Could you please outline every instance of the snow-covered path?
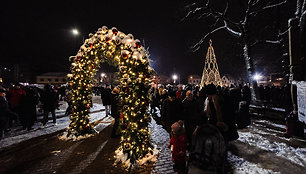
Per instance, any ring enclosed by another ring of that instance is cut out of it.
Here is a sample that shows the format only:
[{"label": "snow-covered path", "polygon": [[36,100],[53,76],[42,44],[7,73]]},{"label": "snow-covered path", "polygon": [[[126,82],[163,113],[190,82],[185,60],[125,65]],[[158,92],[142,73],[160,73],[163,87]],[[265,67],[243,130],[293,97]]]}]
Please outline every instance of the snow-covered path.
[{"label": "snow-covered path", "polygon": [[[69,125],[70,121],[69,116],[64,116],[65,111],[67,106],[65,102],[63,102],[59,110],[56,111],[57,118],[56,122],[58,123],[54,124],[49,121],[45,126],[46,127],[41,127],[42,124],[40,122],[36,122],[33,127],[33,129],[29,131],[25,130],[21,130],[21,126],[13,128],[11,132],[4,138],[0,140],[0,150],[3,148],[31,139],[37,137],[44,135],[51,134],[61,130],[66,129]],[[92,108],[90,110],[91,114],[90,115],[90,121],[91,123],[101,119],[105,117],[105,112],[100,112],[98,111],[104,110],[104,106],[102,104],[98,103],[94,103]],[[98,99],[93,98],[96,100]]]},{"label": "snow-covered path", "polygon": [[294,137],[295,138],[285,138],[281,135],[284,133],[284,125],[274,123],[270,121],[264,120],[254,120],[251,126],[248,127],[248,129],[239,130],[239,139],[230,143],[230,146],[228,156],[228,160],[231,165],[233,169],[233,173],[303,173],[306,169],[306,141],[302,139]]}]

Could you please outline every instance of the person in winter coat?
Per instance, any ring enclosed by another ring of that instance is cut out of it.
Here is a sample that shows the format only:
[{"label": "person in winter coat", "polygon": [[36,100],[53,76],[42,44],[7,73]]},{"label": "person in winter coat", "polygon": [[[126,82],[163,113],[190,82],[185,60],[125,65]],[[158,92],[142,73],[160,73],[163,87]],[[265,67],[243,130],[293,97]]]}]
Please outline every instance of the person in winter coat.
[{"label": "person in winter coat", "polygon": [[17,114],[11,111],[8,105],[8,103],[6,99],[6,90],[4,88],[0,87],[0,137],[1,139],[4,135],[4,132],[7,131],[8,131],[8,124],[9,118],[17,118]]},{"label": "person in winter coat", "polygon": [[203,124],[197,127],[193,134],[192,145],[189,155],[188,162],[188,174],[224,174],[224,169],[226,158],[226,148],[223,136],[222,135],[217,127],[211,124]]},{"label": "person in winter coat", "polygon": [[53,123],[56,123],[56,119],[55,110],[58,106],[58,95],[56,91],[56,90],[53,89],[51,85],[46,85],[44,88],[44,90],[41,97],[41,101],[43,105],[44,116],[43,121],[43,127],[48,121],[48,116],[49,112],[51,112],[53,121]]},{"label": "person in winter coat", "polygon": [[210,124],[217,125],[221,125],[223,124],[222,111],[222,104],[221,100],[217,94],[216,86],[212,84],[210,84],[206,86],[206,93],[207,97],[204,104],[204,111],[207,118],[208,116],[208,120]]},{"label": "person in winter coat", "polygon": [[160,94],[159,100],[160,102],[161,107],[163,103],[168,97],[168,93],[167,89],[163,89]]},{"label": "person in winter coat", "polygon": [[176,171],[183,174],[186,166],[186,153],[187,143],[185,137],[185,133],[183,126],[183,121],[179,120],[179,121],[172,124],[171,128],[172,136],[171,138],[168,146],[171,147],[172,151],[172,160],[174,163],[174,170],[178,170]]},{"label": "person in winter coat", "polygon": [[222,97],[217,95],[216,93],[217,93],[215,85],[211,84],[207,85],[206,90],[207,98],[206,98],[204,111],[206,115],[208,118],[208,123],[217,126],[224,137],[225,141],[229,141],[238,139],[239,136],[237,130],[235,123],[235,113],[233,104],[233,100],[230,100],[229,97],[223,98]]},{"label": "person in winter coat", "polygon": [[182,85],[178,85],[178,90],[176,92],[176,98],[180,99],[181,101],[185,98],[184,93],[183,86]]},{"label": "person in winter coat", "polygon": [[36,92],[33,87],[27,86],[29,87],[25,87],[25,90],[26,94],[21,100],[21,109],[23,114],[21,115],[20,120],[23,127],[23,129],[31,130],[34,123],[34,121],[36,118],[36,106],[38,103],[38,96]]},{"label": "person in winter coat", "polygon": [[172,92],[169,92],[169,97],[165,100],[164,101],[162,105],[161,115],[163,123],[165,128],[168,133],[171,133],[171,125],[175,122],[182,119],[183,110],[182,109],[182,104],[180,100],[181,99],[176,98],[176,94],[174,91],[170,91]]},{"label": "person in winter coat", "polygon": [[183,105],[183,112],[185,124],[186,132],[188,143],[189,146],[191,146],[192,134],[194,131],[196,127],[200,122],[201,121],[200,114],[200,109],[198,101],[193,97],[192,90],[191,92],[190,90],[186,92],[186,97],[183,101],[182,103]]},{"label": "person in winter coat", "polygon": [[112,91],[110,87],[110,85],[106,85],[106,88],[104,89],[102,94],[101,95],[102,102],[104,107],[105,105],[106,116],[110,115],[111,113],[111,105]]},{"label": "person in winter coat", "polygon": [[[22,89],[20,84],[16,83],[18,84],[13,85],[15,86],[13,87],[8,90],[7,97],[9,105],[12,111],[18,114],[20,120],[20,117],[22,117],[21,102],[22,97],[26,95],[26,92]],[[9,127],[13,126],[12,125],[12,121],[10,117],[9,123]]]},{"label": "person in winter coat", "polygon": [[160,111],[159,103],[159,99],[160,97],[157,89],[153,87],[151,89],[151,94],[152,100],[150,108],[150,112],[151,114],[155,114],[156,112],[156,106]]},{"label": "person in winter coat", "polygon": [[118,136],[117,134],[117,130],[119,126],[120,113],[118,108],[119,100],[119,93],[120,91],[118,87],[115,87],[111,93],[111,115],[115,120],[115,122],[112,130],[111,137],[113,138]]},{"label": "person in winter coat", "polygon": [[65,112],[65,116],[69,116],[71,114],[72,110],[72,92],[68,87],[65,91],[65,95],[64,100],[67,102],[68,106]]}]

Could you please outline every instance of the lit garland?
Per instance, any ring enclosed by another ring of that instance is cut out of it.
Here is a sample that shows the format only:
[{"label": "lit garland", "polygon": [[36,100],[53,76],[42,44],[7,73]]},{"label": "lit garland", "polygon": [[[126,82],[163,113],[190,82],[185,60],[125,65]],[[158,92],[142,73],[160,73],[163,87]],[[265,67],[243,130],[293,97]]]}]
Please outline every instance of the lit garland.
[{"label": "lit garland", "polygon": [[147,50],[141,45],[139,40],[135,40],[131,34],[126,35],[118,30],[114,27],[110,30],[104,26],[94,34],[90,34],[89,37],[81,47],[76,56],[70,57],[71,65],[71,74],[69,85],[72,91],[72,112],[70,116],[71,121],[68,130],[68,136],[72,134],[78,136],[93,133],[92,128],[89,122],[89,110],[91,105],[92,93],[92,86],[94,77],[100,67],[100,63],[105,61],[119,68],[119,79],[121,91],[119,95],[120,99],[120,116],[121,144],[124,154],[125,152],[132,163],[141,158],[152,151],[152,147],[150,135],[148,128],[149,123],[151,118],[148,112],[149,99],[148,92],[150,88],[150,77],[153,71],[149,64],[149,56]]}]

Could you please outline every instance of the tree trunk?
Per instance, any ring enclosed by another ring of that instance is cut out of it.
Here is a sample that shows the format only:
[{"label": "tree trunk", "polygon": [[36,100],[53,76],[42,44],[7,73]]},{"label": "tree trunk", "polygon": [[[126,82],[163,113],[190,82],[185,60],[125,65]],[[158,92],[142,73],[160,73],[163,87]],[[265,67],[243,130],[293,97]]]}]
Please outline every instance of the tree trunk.
[{"label": "tree trunk", "polygon": [[249,46],[247,42],[244,42],[243,54],[245,61],[247,71],[248,79],[250,85],[252,100],[255,100],[259,98],[258,92],[257,81],[253,79],[254,73],[255,75],[254,68],[254,64],[251,58],[249,52],[250,54]]}]

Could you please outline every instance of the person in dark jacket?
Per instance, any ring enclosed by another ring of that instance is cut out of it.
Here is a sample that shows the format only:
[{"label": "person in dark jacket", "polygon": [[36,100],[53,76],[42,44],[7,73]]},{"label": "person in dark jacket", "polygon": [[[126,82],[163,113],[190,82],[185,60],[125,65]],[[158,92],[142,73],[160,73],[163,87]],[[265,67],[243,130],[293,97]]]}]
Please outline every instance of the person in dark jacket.
[{"label": "person in dark jacket", "polygon": [[151,90],[151,94],[152,100],[150,108],[150,112],[151,114],[155,114],[156,112],[156,106],[160,111],[159,104],[159,97],[160,99],[158,91],[156,88],[152,87]]},{"label": "person in dark jacket", "polygon": [[207,97],[205,102],[205,106],[204,110],[207,117],[209,118],[208,121],[211,124],[218,127],[224,138],[226,142],[238,139],[239,136],[236,127],[234,117],[235,119],[235,113],[233,103],[233,99],[232,99],[228,96],[221,96],[217,95],[217,91],[215,85],[211,84],[210,84],[206,86],[206,91]]},{"label": "person in dark jacket", "polygon": [[111,113],[111,103],[112,93],[111,95],[112,89],[111,91],[110,85],[106,85],[106,87],[103,91],[103,93],[101,93],[101,97],[103,105],[104,107],[105,105],[106,116],[110,115]]},{"label": "person in dark jacket", "polygon": [[44,88],[44,90],[41,97],[41,101],[43,105],[44,116],[43,121],[43,127],[48,121],[48,116],[49,112],[51,112],[53,121],[53,123],[56,123],[56,119],[55,110],[58,106],[58,95],[56,91],[56,90],[53,89],[51,85],[46,85]]},{"label": "person in dark jacket", "polygon": [[195,99],[193,97],[192,90],[191,92],[190,90],[186,92],[186,97],[183,101],[182,103],[183,105],[183,110],[186,132],[188,144],[190,147],[192,139],[192,134],[194,131],[197,125],[198,124],[199,124],[201,119],[200,116],[200,107],[198,101]]},{"label": "person in dark jacket", "polygon": [[175,122],[179,120],[182,120],[182,116],[183,112],[182,108],[182,104],[180,100],[181,99],[176,98],[176,92],[174,91],[170,91],[169,93],[169,97],[163,102],[162,107],[161,114],[163,123],[165,128],[168,133],[171,133],[171,125]]},{"label": "person in dark jacket", "polygon": [[4,135],[4,132],[7,131],[8,131],[8,124],[9,118],[13,118],[15,119],[17,118],[17,114],[11,111],[8,105],[8,101],[6,99],[6,90],[4,88],[0,87],[0,137],[1,139]]},{"label": "person in dark jacket", "polygon": [[36,117],[36,106],[38,103],[38,96],[36,92],[33,87],[27,86],[29,87],[25,87],[26,96],[22,97],[21,102],[22,117],[20,117],[21,123],[23,127],[23,129],[31,130],[34,123],[34,121]]},{"label": "person in dark jacket", "polygon": [[114,123],[111,135],[112,138],[119,136],[117,134],[117,132],[119,125],[120,113],[118,108],[119,100],[119,93],[120,91],[118,87],[115,87],[111,93],[111,116],[115,119],[115,123]]}]

